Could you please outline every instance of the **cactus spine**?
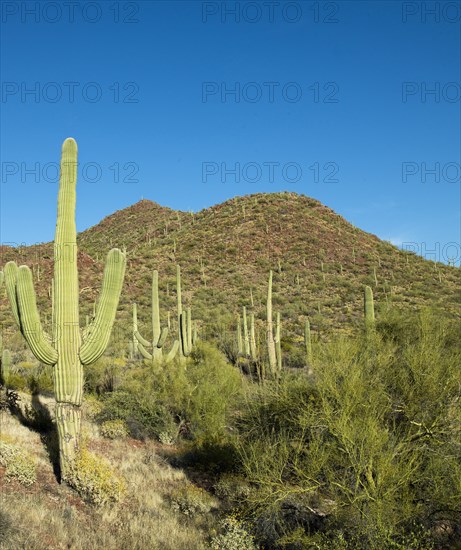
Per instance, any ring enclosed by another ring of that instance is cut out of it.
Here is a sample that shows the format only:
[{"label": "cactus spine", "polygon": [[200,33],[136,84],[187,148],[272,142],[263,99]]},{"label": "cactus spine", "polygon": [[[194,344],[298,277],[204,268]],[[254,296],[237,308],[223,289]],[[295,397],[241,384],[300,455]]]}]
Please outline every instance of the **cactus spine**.
[{"label": "cactus spine", "polygon": [[83,366],[91,364],[101,357],[108,344],[117,308],[124,276],[126,260],[124,253],[114,248],[108,253],[101,293],[94,320],[81,335],[79,323],[79,300],[75,214],[77,170],[77,144],[71,137],[63,142],[59,185],[57,219],[54,247],[53,315],[54,319],[52,339],[44,333],[37,308],[31,270],[26,266],[17,267],[16,263],[10,261],[5,267],[5,277],[8,295],[15,320],[36,358],[45,364],[54,366],[54,386],[56,402],[56,422],[58,431],[61,475],[62,481],[70,478],[72,466],[79,448],[83,386]]},{"label": "cactus spine", "polygon": [[266,328],[267,336],[268,354],[269,364],[270,370],[272,375],[275,375],[277,366],[276,351],[274,338],[273,331],[272,308],[272,286],[273,274],[272,270],[270,270],[268,286],[267,305],[267,319]]},{"label": "cactus spine", "polygon": [[[134,338],[137,343],[137,347],[142,356],[154,365],[160,363],[163,359],[163,347],[167,338],[169,331],[167,327],[161,329],[160,320],[159,294],[158,289],[158,271],[154,269],[152,279],[152,341],[150,342],[142,337],[139,330],[134,331]],[[175,357],[179,347],[179,341],[175,340],[171,349],[165,358],[168,363]],[[147,348],[152,348],[151,354]],[[136,312],[136,308],[134,303],[134,312]]]},{"label": "cactus spine", "polygon": [[365,286],[364,295],[364,308],[365,324],[367,329],[372,329],[374,325],[375,320],[374,305],[373,292],[370,286]]}]

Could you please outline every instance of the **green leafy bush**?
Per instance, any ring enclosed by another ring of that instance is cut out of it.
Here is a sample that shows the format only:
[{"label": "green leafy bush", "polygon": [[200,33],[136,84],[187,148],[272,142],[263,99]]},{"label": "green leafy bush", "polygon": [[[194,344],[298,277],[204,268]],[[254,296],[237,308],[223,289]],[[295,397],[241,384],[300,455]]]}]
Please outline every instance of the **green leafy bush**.
[{"label": "green leafy bush", "polygon": [[214,537],[211,542],[211,550],[256,550],[253,537],[249,534],[241,522],[233,517],[229,517],[221,522],[221,528],[223,529],[223,533]]},{"label": "green leafy bush", "polygon": [[191,484],[188,484],[173,491],[170,495],[170,502],[173,509],[187,516],[191,517],[197,514],[201,514],[209,512],[212,508],[214,504],[212,497],[203,489]]},{"label": "green leafy bush", "polygon": [[[268,385],[253,396],[238,422],[237,450],[243,472],[255,490],[250,493],[245,506],[249,517],[253,518],[258,540],[270,547],[319,534],[329,540],[331,548],[404,548],[407,541],[416,539],[422,542],[413,548],[427,548],[429,534],[435,532],[434,513],[445,510],[446,520],[451,519],[449,510],[459,510],[461,490],[461,419],[459,375],[461,360],[457,324],[433,312],[424,311],[403,321],[395,311],[388,319],[382,318],[373,336],[337,337],[317,347],[312,381],[298,375],[284,377],[278,385]],[[338,535],[333,546],[331,535],[341,531],[344,535]]]},{"label": "green leafy bush", "polygon": [[125,421],[117,419],[115,420],[109,420],[102,423],[100,427],[100,432],[102,436],[111,439],[117,439],[127,437],[129,433],[129,431]]},{"label": "green leafy bush", "polygon": [[36,480],[36,467],[34,459],[31,455],[22,451],[15,445],[2,439],[0,442],[0,465],[6,468],[5,475],[7,481],[15,480],[24,485],[32,485]]},{"label": "green leafy bush", "polygon": [[118,477],[113,471],[109,462],[103,458],[91,453],[87,449],[82,449],[72,468],[72,473],[67,481],[71,486],[75,488],[82,498],[95,505],[102,505],[107,503],[119,501],[125,490],[125,484],[122,478]]}]

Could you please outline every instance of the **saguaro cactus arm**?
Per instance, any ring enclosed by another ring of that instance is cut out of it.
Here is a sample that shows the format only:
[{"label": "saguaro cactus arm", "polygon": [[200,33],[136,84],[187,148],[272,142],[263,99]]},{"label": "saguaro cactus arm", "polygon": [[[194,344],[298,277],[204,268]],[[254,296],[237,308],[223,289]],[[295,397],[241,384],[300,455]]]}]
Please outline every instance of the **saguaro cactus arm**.
[{"label": "saguaro cactus arm", "polygon": [[150,361],[152,361],[153,357],[153,355],[147,351],[145,347],[138,341],[138,349],[142,356],[146,359]]},{"label": "saguaro cactus arm", "polygon": [[7,287],[8,296],[12,307],[14,317],[17,321],[20,330],[27,342],[31,350],[37,359],[47,365],[55,365],[58,359],[58,353],[47,339],[43,330],[37,307],[31,272],[27,266],[21,266],[19,269],[14,262],[8,262],[5,267],[5,276]]},{"label": "saguaro cactus arm", "polygon": [[105,350],[109,341],[118,305],[124,278],[126,262],[126,257],[124,253],[117,249],[112,249],[108,254],[106,264],[100,300],[97,307],[96,316],[91,325],[87,337],[80,350],[80,359],[83,365],[91,364],[101,357]]},{"label": "saguaro cactus arm", "polygon": [[134,335],[136,339],[138,344],[142,344],[145,347],[152,347],[152,343],[143,338],[139,332],[138,330],[134,332]]}]

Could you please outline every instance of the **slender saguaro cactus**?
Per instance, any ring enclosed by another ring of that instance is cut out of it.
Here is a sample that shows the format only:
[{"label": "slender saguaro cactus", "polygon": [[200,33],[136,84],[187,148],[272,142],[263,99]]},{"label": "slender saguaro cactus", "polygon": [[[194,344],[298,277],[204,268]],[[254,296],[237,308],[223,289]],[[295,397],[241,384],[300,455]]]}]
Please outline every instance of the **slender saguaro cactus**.
[{"label": "slender saguaro cactus", "polygon": [[243,351],[242,330],[241,323],[240,314],[237,319],[237,337],[238,355],[239,357],[243,356]]},{"label": "slender saguaro cactus", "polygon": [[[142,356],[153,364],[157,364],[163,360],[163,347],[167,338],[169,331],[167,327],[161,329],[160,322],[159,294],[158,291],[158,270],[153,270],[152,287],[152,342],[146,341],[142,336],[137,329],[134,333],[134,337],[137,342],[138,349]],[[165,359],[167,363],[173,360],[179,348],[179,341],[175,340],[171,349]],[[151,354],[146,348],[153,348]]]},{"label": "slender saguaro cactus", "polygon": [[255,318],[254,313],[250,313],[250,355],[252,360],[255,361],[257,360],[257,349],[256,345],[255,328]]},{"label": "slender saguaro cactus", "polygon": [[187,357],[190,355],[192,348],[192,330],[191,307],[187,308],[185,313],[181,313],[180,323],[181,348],[183,357]]},{"label": "slender saguaro cactus", "polygon": [[272,270],[270,270],[268,286],[267,305],[267,322],[266,326],[267,336],[268,354],[269,364],[270,370],[272,375],[275,375],[277,366],[276,353],[275,343],[274,338],[273,331],[272,308],[272,284],[273,274]]},{"label": "slender saguaro cactus", "polygon": [[375,318],[373,292],[370,286],[365,286],[364,293],[364,308],[365,324],[367,329],[370,330],[374,327]]},{"label": "slender saguaro cactus", "polygon": [[11,363],[11,355],[9,349],[4,349],[1,354],[1,367],[0,372],[1,378],[1,382],[4,386],[8,386],[9,382],[10,371]]},{"label": "slender saguaro cactus", "polygon": [[79,448],[79,439],[81,423],[81,408],[83,392],[83,366],[93,363],[103,355],[109,341],[125,273],[126,257],[119,249],[113,249],[108,253],[100,298],[97,306],[95,318],[81,334],[79,322],[79,300],[75,214],[77,170],[77,144],[71,137],[63,142],[61,160],[56,229],[54,248],[53,313],[53,334],[51,338],[43,331],[37,306],[31,271],[26,265],[18,267],[13,261],[5,265],[5,278],[8,295],[15,320],[36,358],[43,363],[54,367],[54,386],[56,402],[56,420],[59,442],[61,477],[64,481],[70,479],[72,466]]},{"label": "slender saguaro cactus", "polygon": [[247,317],[246,307],[244,305],[243,307],[243,332],[244,352],[246,357],[250,357],[250,344],[248,328]]},{"label": "slender saguaro cactus", "polygon": [[[8,383],[9,373],[10,371],[11,357],[9,350],[3,350],[3,324],[0,327],[0,382],[7,387]],[[4,277],[3,271],[0,271],[0,289],[3,287]]]},{"label": "slender saguaro cactus", "polygon": [[137,305],[138,304],[134,303],[133,304],[133,311],[132,315],[133,323],[133,330],[132,347],[131,345],[132,351],[132,358],[135,359],[138,357],[139,353],[138,342],[136,338],[135,334],[138,330],[137,306]]},{"label": "slender saguaro cactus", "polygon": [[310,369],[312,362],[312,345],[311,338],[310,323],[309,319],[306,319],[304,330],[304,341],[306,350],[306,354],[307,364],[309,368]]},{"label": "slender saguaro cactus", "polygon": [[282,362],[281,339],[281,327],[280,312],[277,312],[276,321],[276,332],[275,341],[276,349],[277,371],[277,376],[280,376],[282,369]]},{"label": "slender saguaro cactus", "polygon": [[177,275],[176,279],[177,287],[177,299],[178,321],[179,340],[180,344],[179,348],[180,350],[180,359],[183,360],[190,355],[193,346],[192,323],[191,307],[187,308],[185,313],[183,312],[182,303],[181,282],[180,267],[181,266],[177,265]]}]

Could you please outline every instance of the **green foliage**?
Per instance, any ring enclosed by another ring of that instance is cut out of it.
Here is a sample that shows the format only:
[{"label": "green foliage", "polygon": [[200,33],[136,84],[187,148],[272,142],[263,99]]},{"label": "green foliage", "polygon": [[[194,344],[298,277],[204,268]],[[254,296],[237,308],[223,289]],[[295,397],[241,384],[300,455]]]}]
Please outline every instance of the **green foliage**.
[{"label": "green foliage", "polygon": [[225,519],[221,523],[221,527],[223,533],[214,537],[211,542],[211,550],[256,550],[253,537],[248,532],[245,528],[242,522],[231,516]]},{"label": "green foliage", "polygon": [[199,341],[195,347],[186,365],[175,363],[166,368],[160,367],[153,375],[152,368],[141,368],[128,372],[125,380],[117,391],[103,396],[103,409],[98,417],[100,421],[120,419],[125,421],[134,437],[156,437],[169,444],[177,439],[179,435],[192,441],[195,448],[227,444],[232,436],[229,427],[232,413],[242,394],[242,380],[237,370],[226,362],[224,356],[209,344]]},{"label": "green foliage", "polygon": [[123,420],[115,419],[117,420],[109,420],[102,423],[100,427],[100,432],[102,436],[111,439],[119,439],[128,436],[129,432],[128,428],[126,424]]},{"label": "green foliage", "polygon": [[7,481],[15,480],[26,486],[31,485],[36,482],[36,467],[34,458],[20,449],[14,444],[3,439],[0,442],[0,465],[5,467],[5,477]]},{"label": "green foliage", "polygon": [[311,534],[317,532],[329,538],[335,531],[344,530],[344,546],[338,538],[332,548],[401,548],[425,526],[418,539],[426,540],[434,511],[459,509],[461,490],[461,422],[459,372],[461,361],[457,325],[432,312],[425,311],[412,317],[412,328],[407,336],[400,334],[397,340],[391,337],[389,327],[402,325],[393,311],[391,319],[382,321],[373,337],[337,338],[318,347],[314,382],[299,376],[285,376],[278,385],[267,386],[253,396],[238,424],[240,435],[237,445],[242,470],[254,488],[247,500],[246,510],[254,519],[259,540],[268,545],[287,543],[296,535],[305,545]]},{"label": "green foliage", "polygon": [[125,490],[125,484],[122,478],[114,474],[111,465],[103,458],[91,453],[87,450],[82,448],[72,466],[68,481],[69,485],[76,489],[80,496],[89,502],[98,506],[113,502],[119,501]]},{"label": "green foliage", "polygon": [[191,484],[187,484],[172,491],[169,497],[171,506],[174,510],[190,517],[194,516],[197,514],[203,514],[208,512],[212,509],[214,502],[211,496],[203,489]]}]

